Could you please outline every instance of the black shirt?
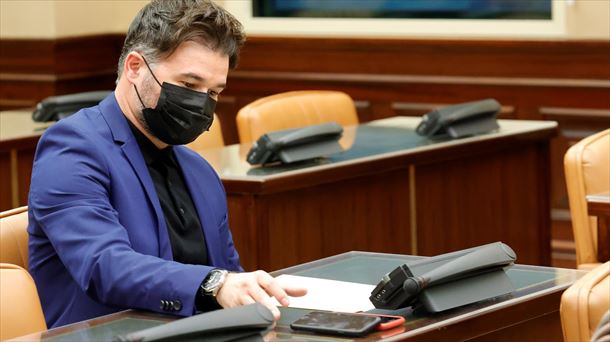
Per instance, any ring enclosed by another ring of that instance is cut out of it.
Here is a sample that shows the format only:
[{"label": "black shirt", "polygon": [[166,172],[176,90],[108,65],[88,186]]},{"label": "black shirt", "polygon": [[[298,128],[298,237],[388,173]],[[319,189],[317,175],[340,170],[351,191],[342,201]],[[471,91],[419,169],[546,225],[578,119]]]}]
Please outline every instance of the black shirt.
[{"label": "black shirt", "polygon": [[132,131],[140,148],[156,190],[164,215],[166,222],[174,260],[181,263],[188,264],[208,265],[208,258],[206,244],[199,218],[184,180],[181,169],[175,158],[172,146],[160,150],[142,133],[130,122],[128,121]]}]

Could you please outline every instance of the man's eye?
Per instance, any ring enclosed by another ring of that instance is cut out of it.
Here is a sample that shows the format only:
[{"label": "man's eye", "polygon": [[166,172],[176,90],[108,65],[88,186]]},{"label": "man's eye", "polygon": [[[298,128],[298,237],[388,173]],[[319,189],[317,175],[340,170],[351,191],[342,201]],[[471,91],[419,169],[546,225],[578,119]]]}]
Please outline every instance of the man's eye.
[{"label": "man's eye", "polygon": [[192,88],[195,86],[191,83],[187,82],[183,82],[184,86],[188,88]]},{"label": "man's eye", "polygon": [[218,96],[220,94],[216,91],[211,90],[209,91],[208,92],[209,96],[214,97],[214,98]]}]

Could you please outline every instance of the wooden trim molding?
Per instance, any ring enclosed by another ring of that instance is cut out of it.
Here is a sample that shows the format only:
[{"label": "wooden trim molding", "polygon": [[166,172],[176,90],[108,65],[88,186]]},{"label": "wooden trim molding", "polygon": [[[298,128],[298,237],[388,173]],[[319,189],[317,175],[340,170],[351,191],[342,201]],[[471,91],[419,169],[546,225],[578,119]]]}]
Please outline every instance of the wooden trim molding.
[{"label": "wooden trim molding", "polygon": [[607,120],[606,122],[610,125],[610,109],[594,109],[572,108],[545,107],[541,107],[539,110],[541,114],[546,116],[552,119],[554,118],[567,117],[583,117],[587,118]]},{"label": "wooden trim molding", "polygon": [[423,75],[396,75],[374,74],[344,73],[297,72],[250,71],[234,71],[231,76],[246,79],[258,79],[262,78],[271,79],[294,79],[306,81],[335,81],[365,83],[405,83],[456,84],[481,85],[493,86],[502,85],[531,86],[572,87],[589,87],[594,88],[599,87],[610,88],[610,80],[594,79],[547,78],[509,77],[490,77]]},{"label": "wooden trim molding", "polygon": [[124,34],[105,34],[98,35],[53,39],[0,39],[0,110],[16,108],[31,107],[44,98],[49,96],[90,90],[113,89],[116,76],[116,67],[124,39]]},{"label": "wooden trim molding", "polygon": [[593,79],[604,80],[610,79],[610,66],[608,62],[610,47],[610,41],[541,40],[537,41],[526,40],[398,39],[313,38],[265,37],[249,37],[242,52],[239,70],[259,71],[308,72],[400,75],[426,75],[488,77]]},{"label": "wooden trim molding", "polygon": [[79,74],[111,69],[115,70],[125,36],[121,34],[102,34],[95,35],[50,39],[0,39],[0,74],[32,74],[60,76],[74,73]]}]

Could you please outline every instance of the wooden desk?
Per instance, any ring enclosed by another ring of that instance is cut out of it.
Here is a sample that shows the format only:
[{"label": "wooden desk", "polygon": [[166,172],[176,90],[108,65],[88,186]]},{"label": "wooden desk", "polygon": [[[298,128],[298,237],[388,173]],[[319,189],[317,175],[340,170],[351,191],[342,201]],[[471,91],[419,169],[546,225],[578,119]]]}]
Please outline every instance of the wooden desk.
[{"label": "wooden desk", "polygon": [[415,135],[414,129],[421,119],[408,117],[393,117],[345,129],[343,144],[351,147],[347,152],[315,161],[288,166],[252,167],[244,160],[250,145],[233,145],[220,149],[199,151],[216,169],[224,184],[228,198],[230,226],[245,269],[277,269],[353,250],[419,255],[434,255],[500,240],[510,245],[517,253],[520,263],[550,265],[549,140],[556,132],[556,123],[547,121],[527,121],[499,120],[500,130],[495,133],[457,140],[432,140]]},{"label": "wooden desk", "polygon": [[600,193],[601,194],[590,195],[586,197],[587,203],[588,215],[597,217],[597,235],[598,261],[603,262],[610,260],[610,192]]},{"label": "wooden desk", "polygon": [[[515,265],[506,272],[516,290],[508,295],[432,315],[424,313],[407,312],[407,319],[404,325],[389,331],[372,333],[362,340],[373,341],[385,340],[389,341],[404,340],[444,341],[451,340],[506,341],[562,341],[562,333],[559,314],[560,299],[562,291],[587,272],[577,270],[521,265]],[[383,275],[400,265],[418,258],[412,256],[359,252],[349,252],[343,254],[273,272],[273,275],[289,274],[370,284],[376,284]],[[110,341],[116,336],[163,324],[177,317],[129,310],[38,333],[24,336],[14,340],[23,341]],[[281,318],[274,329],[265,336],[265,340],[331,341],[350,341],[339,337],[328,337],[293,331],[289,327],[290,323],[305,314],[308,310],[292,308],[281,308]]]},{"label": "wooden desk", "polygon": [[[550,265],[549,140],[556,132],[555,122],[499,120],[500,130],[495,133],[458,140],[432,140],[416,136],[414,129],[421,119],[412,117],[395,117],[345,129],[343,145],[351,148],[344,153],[311,162],[279,167],[251,167],[244,158],[251,145],[232,145],[221,149],[201,151],[220,175],[227,191],[230,224],[244,267],[250,271],[258,268],[277,269],[352,250],[419,255],[433,255],[500,240],[515,248],[521,263]],[[47,124],[38,124],[31,121],[29,112],[2,112],[0,163],[2,189],[12,189],[0,192],[0,211],[26,204],[35,145]]]},{"label": "wooden desk", "polygon": [[4,111],[0,113],[0,190],[0,211],[6,210],[27,204],[27,199],[31,175],[33,161],[36,145],[45,128],[52,123],[37,123],[31,120],[31,111]]}]

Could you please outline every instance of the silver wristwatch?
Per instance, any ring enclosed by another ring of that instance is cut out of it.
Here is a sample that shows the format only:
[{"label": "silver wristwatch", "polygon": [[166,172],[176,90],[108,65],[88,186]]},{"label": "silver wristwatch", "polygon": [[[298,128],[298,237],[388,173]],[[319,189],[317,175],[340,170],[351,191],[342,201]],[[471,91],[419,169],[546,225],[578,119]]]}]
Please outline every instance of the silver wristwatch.
[{"label": "silver wristwatch", "polygon": [[218,269],[214,269],[209,272],[207,276],[201,285],[201,289],[202,295],[206,296],[210,296],[215,298],[219,290],[225,282],[228,274],[228,270]]}]

